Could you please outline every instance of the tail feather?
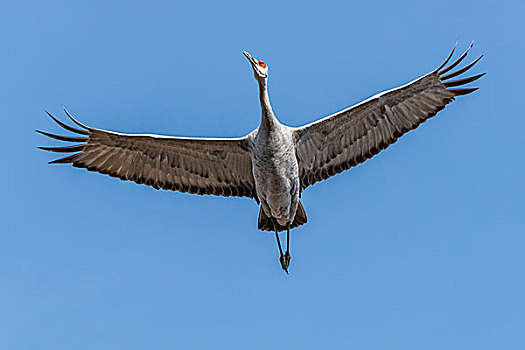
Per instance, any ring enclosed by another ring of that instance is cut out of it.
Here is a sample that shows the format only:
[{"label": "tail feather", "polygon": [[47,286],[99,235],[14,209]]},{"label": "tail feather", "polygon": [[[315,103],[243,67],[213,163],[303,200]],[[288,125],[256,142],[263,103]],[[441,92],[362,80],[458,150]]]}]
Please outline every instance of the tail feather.
[{"label": "tail feather", "polygon": [[296,227],[304,224],[307,223],[307,216],[301,201],[299,201],[298,206],[294,220],[293,225],[296,225],[292,227]]},{"label": "tail feather", "polygon": [[[273,230],[281,231],[285,231],[287,228],[277,223],[274,219],[267,216],[261,206],[258,219],[258,229],[264,231],[275,231]],[[306,213],[303,206],[301,202],[299,201],[296,213],[294,220],[290,226],[290,228],[294,228],[302,225],[307,222],[307,218]]]}]

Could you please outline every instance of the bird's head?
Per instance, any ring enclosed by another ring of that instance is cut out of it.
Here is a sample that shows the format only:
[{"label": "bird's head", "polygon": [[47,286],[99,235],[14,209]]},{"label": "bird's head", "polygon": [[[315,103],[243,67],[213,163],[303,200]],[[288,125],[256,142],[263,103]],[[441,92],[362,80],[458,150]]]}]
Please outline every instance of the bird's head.
[{"label": "bird's head", "polygon": [[247,58],[251,64],[254,72],[255,77],[258,81],[265,80],[268,76],[268,67],[264,61],[258,60],[253,57],[247,52],[243,52],[243,53]]}]

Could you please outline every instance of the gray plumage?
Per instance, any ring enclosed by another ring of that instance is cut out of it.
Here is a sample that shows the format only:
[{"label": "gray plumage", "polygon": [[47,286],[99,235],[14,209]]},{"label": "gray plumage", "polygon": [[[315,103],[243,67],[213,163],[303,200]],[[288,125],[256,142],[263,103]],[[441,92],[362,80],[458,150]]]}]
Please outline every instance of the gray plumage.
[{"label": "gray plumage", "polygon": [[444,75],[463,61],[472,45],[451,66],[445,67],[455,50],[439,68],[401,87],[383,92],[347,109],[309,124],[295,128],[281,124],[272,111],[267,90],[268,69],[265,63],[244,52],[251,64],[258,84],[262,113],[261,125],[255,130],[242,138],[189,138],[153,135],[138,135],[124,134],[92,128],[78,122],[64,109],[69,118],[81,128],[72,127],[50,116],[59,125],[79,136],[62,136],[39,131],[43,135],[62,141],[77,142],[77,145],[62,147],[39,147],[48,151],[74,154],[49,163],[70,163],[74,166],[161,189],[208,195],[250,197],[261,204],[258,227],[263,230],[280,231],[306,223],[306,215],[299,200],[302,191],[311,185],[350,168],[370,158],[396,141],[401,135],[415,128],[441,110],[456,97],[473,92],[477,88],[455,88],[480,78],[483,74],[456,80],[449,80],[471,68],[482,56],[460,70]]}]

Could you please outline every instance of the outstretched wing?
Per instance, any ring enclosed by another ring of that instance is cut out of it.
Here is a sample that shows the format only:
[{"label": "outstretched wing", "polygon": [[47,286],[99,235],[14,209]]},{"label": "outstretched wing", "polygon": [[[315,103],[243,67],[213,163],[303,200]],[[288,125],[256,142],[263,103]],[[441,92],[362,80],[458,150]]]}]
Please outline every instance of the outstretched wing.
[{"label": "outstretched wing", "polygon": [[193,193],[204,195],[251,197],[257,200],[251,162],[251,155],[246,137],[242,138],[221,139],[187,138],[153,135],[136,135],[119,133],[92,128],[84,125],[77,121],[64,109],[69,118],[83,129],[72,127],[58,120],[48,113],[55,122],[65,129],[79,135],[76,136],[62,136],[36,130],[41,134],[60,141],[79,142],[80,144],[62,147],[38,147],[44,150],[62,153],[75,153],[66,157],[55,160],[49,163],[70,163],[74,166],[127,180],[161,189]]},{"label": "outstretched wing", "polygon": [[454,88],[478,80],[483,74],[456,80],[448,80],[469,70],[482,56],[463,68],[449,74],[445,74],[458,65],[466,56],[472,45],[449,67],[444,68],[454,53],[455,47],[449,56],[439,68],[401,87],[383,92],[347,109],[304,126],[295,129],[296,153],[299,164],[301,185],[303,189],[317,182],[328,178],[352,167],[372,157],[393,143],[402,135],[418,126],[441,110],[457,96],[471,93],[478,88]]}]

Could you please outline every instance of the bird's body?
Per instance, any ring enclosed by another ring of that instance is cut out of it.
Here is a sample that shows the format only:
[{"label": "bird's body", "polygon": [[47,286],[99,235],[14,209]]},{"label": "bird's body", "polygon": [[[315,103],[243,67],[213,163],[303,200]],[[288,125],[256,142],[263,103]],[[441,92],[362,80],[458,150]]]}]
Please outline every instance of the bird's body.
[{"label": "bird's body", "polygon": [[[77,142],[81,144],[63,147],[40,147],[49,151],[75,154],[50,162],[55,163],[71,163],[75,166],[161,189],[209,195],[249,197],[260,203],[258,229],[275,232],[280,254],[281,266],[287,273],[290,260],[289,247],[289,230],[307,222],[306,213],[300,201],[302,191],[311,185],[348,169],[370,158],[393,143],[401,136],[433,116],[456,97],[473,92],[476,88],[451,88],[469,83],[479,78],[484,74],[462,79],[450,80],[471,68],[481,57],[457,71],[445,74],[457,66],[465,57],[472,46],[457,60],[445,68],[454,51],[439,68],[401,87],[384,92],[349,108],[301,127],[291,127],[281,124],[274,114],[270,103],[267,86],[268,69],[265,63],[244,52],[251,64],[258,84],[261,107],[261,125],[245,137],[230,139],[218,139],[188,138],[153,135],[130,135],[92,128],[78,122],[66,111],[71,120],[82,128],[74,128],[59,121],[50,115],[60,126],[81,136],[62,136],[39,131],[46,136],[62,141]],[[282,252],[278,231],[287,230],[286,254]]]},{"label": "bird's body", "polygon": [[275,219],[280,226],[285,227],[293,222],[300,195],[300,185],[297,159],[295,155],[295,147],[292,128],[282,125],[276,120],[271,127],[261,126],[254,134],[251,152],[256,191],[264,212],[269,217]]}]

